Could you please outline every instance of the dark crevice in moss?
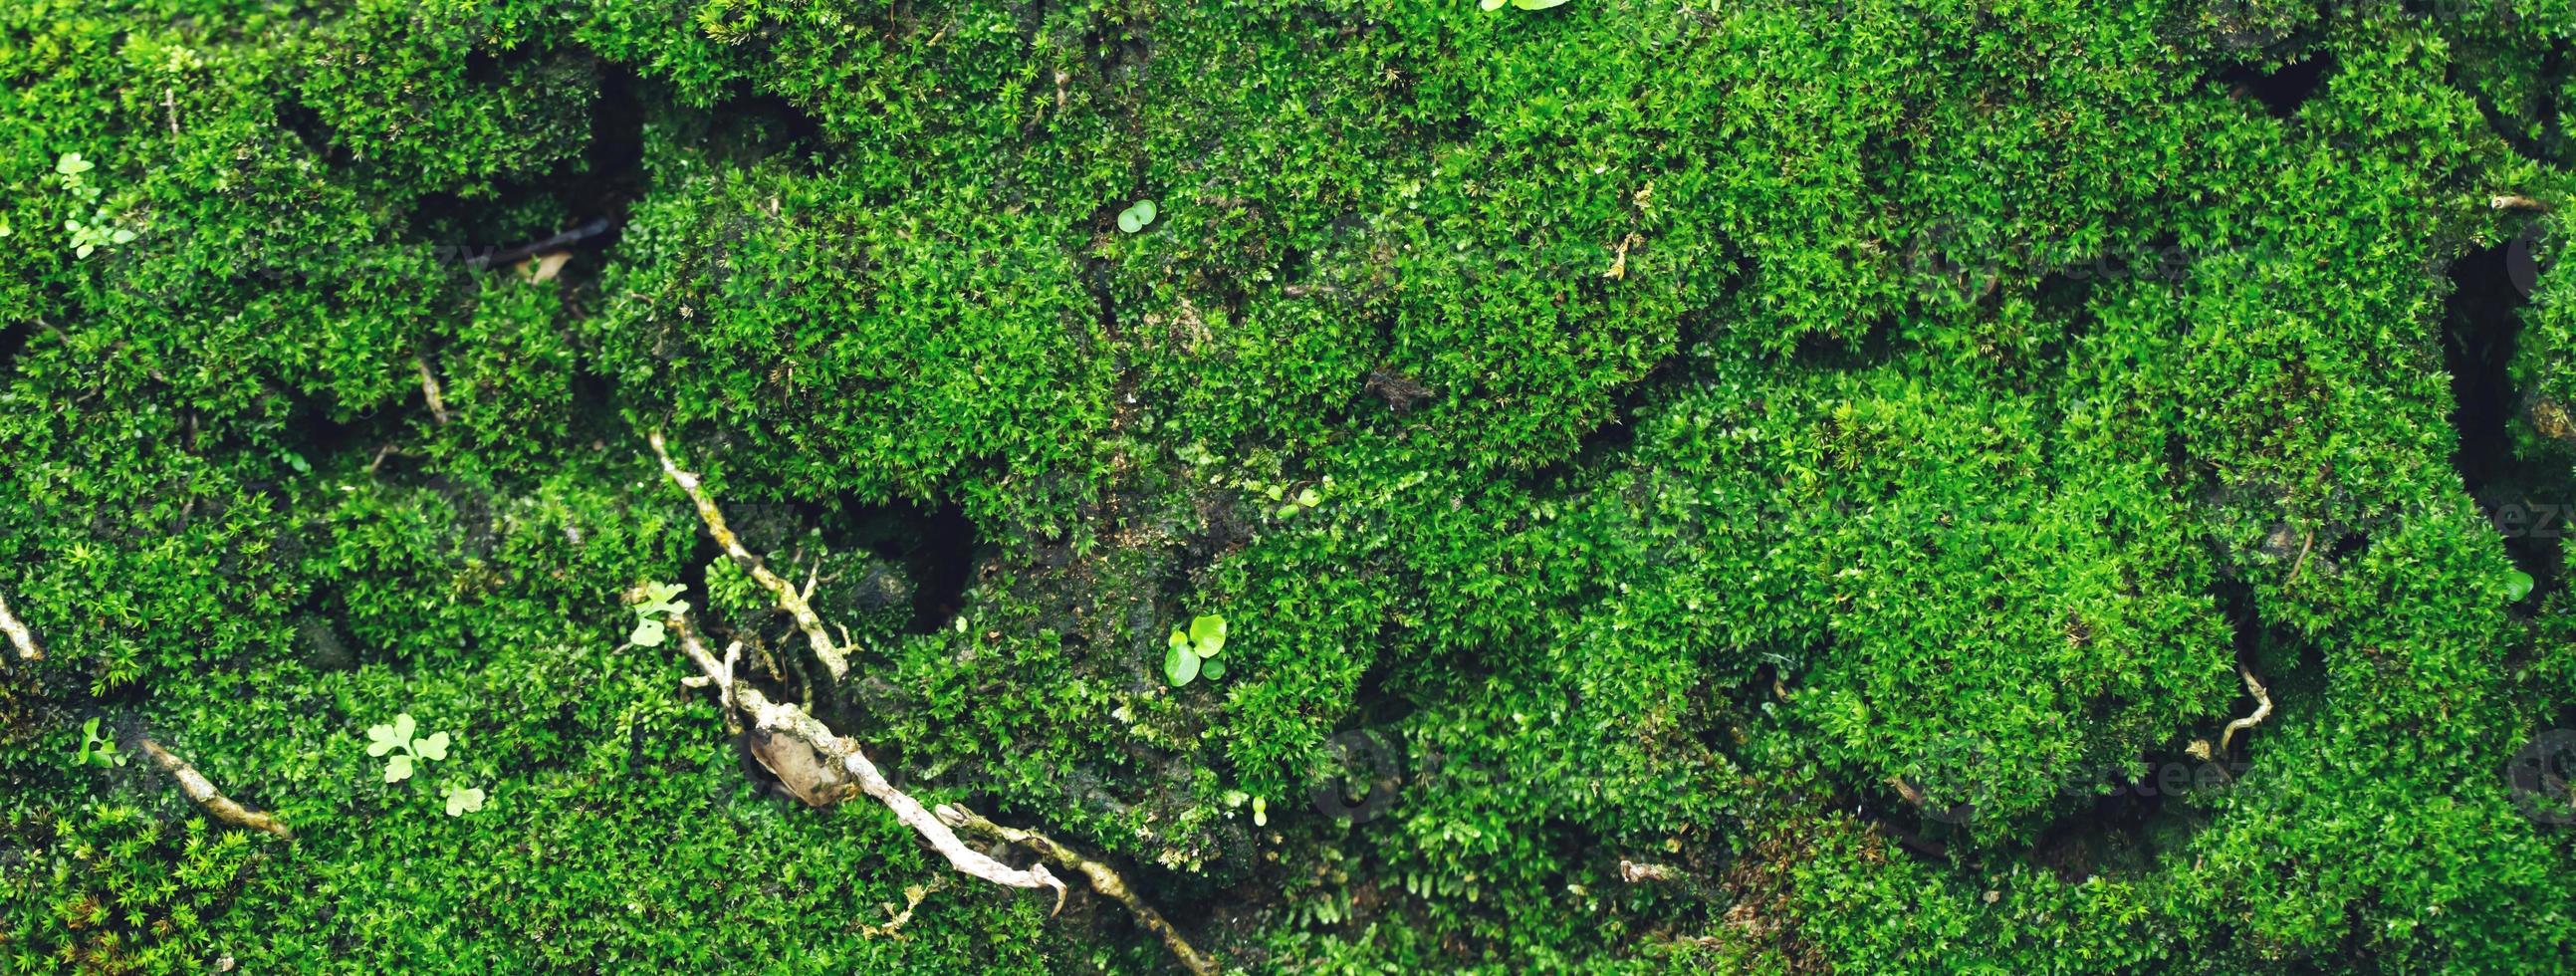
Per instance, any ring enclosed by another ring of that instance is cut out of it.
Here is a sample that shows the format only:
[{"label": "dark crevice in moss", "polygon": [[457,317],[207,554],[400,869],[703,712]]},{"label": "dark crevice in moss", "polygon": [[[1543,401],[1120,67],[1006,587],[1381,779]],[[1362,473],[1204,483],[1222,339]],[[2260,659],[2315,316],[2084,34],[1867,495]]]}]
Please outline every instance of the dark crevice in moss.
[{"label": "dark crevice in moss", "polygon": [[708,581],[710,566],[714,561],[724,558],[723,550],[710,538],[701,533],[695,540],[690,552],[683,560],[678,571],[677,582],[687,587],[686,593],[696,595],[688,598],[689,602],[704,609],[695,616],[705,619],[712,617],[712,606],[706,594],[710,592]]},{"label": "dark crevice in moss", "polygon": [[2033,288],[2033,303],[2039,311],[2050,317],[2090,322],[2089,304],[2096,280],[2122,275],[2130,271],[2130,266],[2107,256],[2076,269],[2056,271],[2042,276]]},{"label": "dark crevice in moss", "polygon": [[[643,83],[628,69],[603,66],[597,96],[591,103],[590,136],[577,165],[564,165],[533,179],[503,183],[485,197],[441,191],[424,194],[413,203],[408,222],[415,235],[439,247],[443,256],[475,268],[502,268],[536,254],[572,248],[601,253],[614,246],[634,201],[641,198],[648,185],[644,164],[643,128],[649,113],[639,88]],[[605,262],[583,262],[575,267],[587,275]]]},{"label": "dark crevice in moss", "polygon": [[1682,358],[1676,355],[1660,360],[1639,379],[1623,388],[1612,402],[1608,414],[1578,438],[1574,452],[1533,468],[1524,482],[1533,491],[1543,494],[1567,491],[1575,474],[1595,469],[1632,446],[1636,438],[1635,429],[1638,413],[1652,402],[1658,391],[1673,385],[1683,377]]},{"label": "dark crevice in moss", "polygon": [[2459,436],[2453,459],[2464,487],[2501,534],[2508,553],[2522,570],[2545,582],[2556,574],[2560,547],[2556,525],[2534,526],[2533,513],[2558,510],[2576,500],[2576,488],[2562,465],[2518,457],[2511,427],[2523,406],[2523,396],[2514,388],[2510,367],[2517,349],[2527,295],[2515,282],[2516,249],[2509,243],[2470,251],[2448,269],[2453,288],[2446,305],[2443,352],[2454,403],[2450,419]]},{"label": "dark crevice in moss", "polygon": [[1381,628],[1376,640],[1369,643],[1371,658],[1355,684],[1350,708],[1336,725],[1336,733],[1362,729],[1379,729],[1392,728],[1413,714],[1419,708],[1415,701],[1400,690],[1396,666],[1399,655],[1383,651],[1397,642],[1396,630],[1390,625]]},{"label": "dark crevice in moss", "polygon": [[2147,777],[2133,780],[2121,776],[2096,785],[2107,789],[2084,802],[2079,812],[2058,818],[2023,855],[2033,866],[2052,871],[2063,883],[2080,883],[2096,875],[2136,876],[2154,872],[2162,852],[2172,848],[2191,831],[2174,800],[2195,783],[2212,787],[2223,781],[2223,773],[2215,765],[2188,761],[2180,757],[2150,757]]},{"label": "dark crevice in moss", "polygon": [[371,421],[383,419],[379,417],[342,418],[321,398],[290,392],[287,397],[292,406],[292,420],[285,425],[285,430],[297,435],[295,442],[287,445],[311,467],[320,468],[328,461],[350,451],[364,449],[372,454],[376,442],[366,437]]},{"label": "dark crevice in moss", "polygon": [[313,158],[333,163],[346,162],[345,154],[335,147],[331,128],[318,111],[291,98],[280,98],[276,108],[276,124],[278,129],[294,136]]},{"label": "dark crevice in moss", "polygon": [[[880,559],[900,564],[910,583],[910,610],[903,630],[908,633],[927,635],[950,623],[961,609],[976,560],[983,549],[975,525],[957,504],[945,502],[926,504],[905,500],[875,505],[854,504],[845,499],[839,515],[824,521],[823,540],[835,552],[862,550]],[[848,580],[842,585],[854,585],[862,581]]]},{"label": "dark crevice in moss", "polygon": [[1833,795],[1828,805],[1834,808],[1850,808],[1855,817],[1876,833],[1896,842],[1904,852],[1924,862],[1946,866],[1951,863],[1951,847],[1943,838],[1930,836],[1930,828],[1941,826],[1927,820],[1889,789],[1872,791],[1867,798],[1847,793]]},{"label": "dark crevice in moss", "polygon": [[7,367],[30,341],[36,327],[30,322],[22,322],[0,328],[0,367]]},{"label": "dark crevice in moss", "polygon": [[2512,285],[2504,247],[2475,250],[2455,262],[2449,270],[2452,283],[2444,326],[2444,362],[2450,374],[2454,406],[2450,420],[2460,435],[2453,461],[2472,495],[2513,474],[2512,443],[2509,430],[2515,400],[2509,370],[2519,333],[2518,309],[2523,299]]},{"label": "dark crevice in moss", "polygon": [[1821,371],[1860,371],[1883,365],[1893,359],[1901,347],[1895,319],[1891,316],[1878,318],[1867,331],[1854,338],[1821,332],[1810,332],[1801,336],[1793,356],[1799,367]]},{"label": "dark crevice in moss", "polygon": [[2267,72],[2253,65],[2238,65],[2221,70],[2215,78],[2232,93],[2256,99],[2276,118],[2289,118],[2319,90],[2336,63],[2332,54],[2320,52],[2282,65]]},{"label": "dark crevice in moss", "polygon": [[303,662],[315,671],[344,670],[357,664],[338,628],[333,622],[334,617],[324,612],[323,601],[317,599],[308,601],[305,609],[294,617],[298,645],[303,652]]},{"label": "dark crevice in moss", "polygon": [[703,110],[679,106],[658,83],[639,79],[622,67],[610,71],[603,84],[624,84],[630,92],[642,89],[640,99],[664,107],[649,121],[678,144],[698,147],[706,156],[741,169],[771,158],[796,159],[826,151],[830,142],[820,121],[784,97],[767,92],[739,90]]},{"label": "dark crevice in moss", "polygon": [[2538,162],[2565,162],[2569,148],[2562,123],[2561,109],[2553,102],[2569,81],[2570,69],[2567,46],[2559,45],[2541,54],[2539,67],[2532,72],[2530,98],[2519,105],[2506,106],[2477,84],[2473,77],[2464,77],[2464,66],[2455,64],[2447,73],[2447,80],[2472,101],[2489,128],[2516,155]]},{"label": "dark crevice in moss", "polygon": [[735,97],[711,108],[706,115],[716,127],[710,138],[710,145],[752,150],[760,158],[822,151],[826,146],[826,137],[819,121],[786,99],[772,94],[754,93]]}]

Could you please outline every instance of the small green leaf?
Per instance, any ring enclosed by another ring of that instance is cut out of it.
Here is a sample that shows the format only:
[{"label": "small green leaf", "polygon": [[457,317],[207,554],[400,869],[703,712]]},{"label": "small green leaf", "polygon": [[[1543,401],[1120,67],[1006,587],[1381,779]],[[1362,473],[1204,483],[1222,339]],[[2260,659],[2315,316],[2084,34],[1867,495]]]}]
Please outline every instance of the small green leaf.
[{"label": "small green leaf", "polygon": [[1286,518],[1294,515],[1303,510],[1293,502],[1288,504],[1283,505],[1274,512],[1275,517]]},{"label": "small green leaf", "polygon": [[1226,641],[1227,623],[1221,615],[1198,615],[1193,619],[1190,629],[1190,638],[1197,653],[1204,657],[1214,657],[1221,651]]},{"label": "small green leaf", "polygon": [[56,168],[57,173],[64,176],[75,176],[93,169],[94,165],[75,152],[61,154],[58,160]]},{"label": "small green leaf", "polygon": [[384,771],[384,782],[389,783],[398,782],[409,778],[413,772],[412,758],[406,754],[396,754],[390,758]]},{"label": "small green leaf", "polygon": [[1222,680],[1226,672],[1225,662],[1218,659],[1204,659],[1201,668],[1201,674],[1210,681]]},{"label": "small green leaf", "polygon": [[1139,200],[1119,214],[1117,223],[1122,232],[1130,234],[1138,233],[1155,220],[1158,214],[1158,207],[1153,200]]},{"label": "small green leaf", "polygon": [[1308,508],[1312,508],[1320,505],[1321,495],[1314,487],[1307,487],[1299,492],[1296,498],[1296,504]]},{"label": "small green leaf", "polygon": [[406,712],[397,714],[392,730],[395,741],[402,743],[407,743],[414,738],[418,728],[416,720]]},{"label": "small green leaf", "polygon": [[642,647],[659,647],[665,642],[666,626],[659,620],[647,618],[639,620],[629,637],[629,642]]},{"label": "small green leaf", "polygon": [[447,732],[440,732],[413,742],[414,750],[421,758],[428,760],[445,760],[450,741]]},{"label": "small green leaf", "polygon": [[2535,580],[2529,574],[2517,570],[2508,572],[2506,579],[2510,601],[2519,602],[2528,596],[2535,588]]},{"label": "small green leaf", "polygon": [[1168,649],[1165,665],[1166,678],[1174,688],[1186,686],[1199,675],[1202,659],[1184,644],[1175,644]]}]

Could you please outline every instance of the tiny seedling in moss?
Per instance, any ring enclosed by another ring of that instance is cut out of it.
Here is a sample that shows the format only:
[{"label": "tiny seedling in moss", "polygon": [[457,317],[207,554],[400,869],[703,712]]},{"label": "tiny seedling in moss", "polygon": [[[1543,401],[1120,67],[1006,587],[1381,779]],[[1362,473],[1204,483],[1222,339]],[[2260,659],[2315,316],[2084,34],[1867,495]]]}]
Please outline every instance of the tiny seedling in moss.
[{"label": "tiny seedling in moss", "polygon": [[419,762],[444,760],[450,741],[446,732],[415,738],[418,723],[407,713],[399,713],[393,723],[372,726],[366,731],[370,742],[367,752],[370,757],[385,757],[390,753],[384,772],[384,783],[394,783],[410,778]]},{"label": "tiny seedling in moss", "polygon": [[1274,517],[1287,518],[1320,505],[1324,495],[1318,487],[1310,486],[1297,490],[1292,496],[1287,485],[1267,483],[1254,479],[1248,479],[1239,483],[1241,488],[1261,493],[1271,507],[1266,508]]},{"label": "tiny seedling in moss", "polygon": [[75,765],[88,765],[102,767],[115,767],[124,765],[129,760],[129,755],[117,749],[113,741],[100,733],[101,719],[93,717],[83,724],[84,741],[78,750],[74,759]]},{"label": "tiny seedling in moss", "polygon": [[1173,687],[1183,687],[1203,674],[1211,680],[1222,680],[1226,667],[1217,657],[1225,645],[1227,622],[1219,615],[1198,615],[1185,630],[1175,626],[1168,639],[1165,673]]},{"label": "tiny seedling in moss", "polygon": [[648,583],[645,587],[645,600],[634,607],[638,620],[628,639],[633,644],[645,647],[658,647],[664,642],[666,635],[665,617],[686,612],[689,604],[674,599],[688,588],[683,584],[668,584]]},{"label": "tiny seedling in moss", "polygon": [[478,787],[462,787],[451,784],[442,788],[442,794],[446,802],[446,814],[452,817],[457,817],[483,809],[486,793]]},{"label": "tiny seedling in moss", "polygon": [[1117,220],[1120,231],[1129,234],[1136,234],[1152,224],[1158,215],[1158,207],[1154,200],[1138,200],[1119,214]]},{"label": "tiny seedling in moss", "polygon": [[[112,226],[110,214],[103,208],[97,208],[89,219],[68,219],[62,226],[69,235],[76,257],[85,259],[102,247],[126,244],[137,238],[134,231]],[[79,197],[86,204],[94,204],[103,192],[102,188],[87,181],[83,176],[96,167],[78,153],[64,153],[58,158],[55,168],[56,177],[64,189]]]},{"label": "tiny seedling in moss", "polygon": [[2535,587],[2535,579],[2529,574],[2517,570],[2508,572],[2506,579],[2509,602],[2519,602],[2529,596]]},{"label": "tiny seedling in moss", "polygon": [[1302,510],[1311,509],[1319,505],[1322,499],[1317,489],[1311,486],[1299,490],[1293,497],[1284,497],[1284,488],[1274,487],[1267,494],[1271,501],[1280,503],[1274,514],[1283,518],[1295,515]]}]

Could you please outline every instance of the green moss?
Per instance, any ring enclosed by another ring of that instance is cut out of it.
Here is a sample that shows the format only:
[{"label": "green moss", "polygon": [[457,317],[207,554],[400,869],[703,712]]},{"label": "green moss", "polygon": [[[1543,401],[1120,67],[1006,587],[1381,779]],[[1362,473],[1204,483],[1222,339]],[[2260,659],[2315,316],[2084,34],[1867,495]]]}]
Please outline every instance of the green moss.
[{"label": "green moss", "polygon": [[[815,812],[766,794],[672,648],[624,644],[637,584],[674,582],[756,678],[812,705],[924,803],[954,802],[1108,856],[1197,943],[1245,970],[2546,970],[2574,944],[2566,826],[2502,772],[2569,716],[2576,675],[2562,547],[2485,511],[2566,505],[2576,431],[2576,293],[2557,216],[2573,205],[2565,0],[2431,11],[2287,4],[1697,5],[1581,0],[1554,7],[934,3],[853,9],[761,0],[613,4],[30,0],[0,19],[0,591],[50,653],[0,663],[0,958],[16,970],[347,969],[1160,970],[1171,956],[1105,898],[1047,899],[964,880],[872,802]],[[854,674],[836,685],[795,659],[803,637],[720,554],[642,444],[663,430],[756,551],[849,630]],[[207,824],[156,770],[71,765],[86,719],[170,746],[234,795],[295,825],[294,843]],[[401,712],[454,736],[449,757],[386,785],[362,733]],[[1229,621],[1225,679],[1169,686],[1163,635],[1201,613]],[[2203,765],[2226,723],[2255,710],[2241,668],[2274,707]],[[441,791],[471,787],[487,805],[449,816]]]}]

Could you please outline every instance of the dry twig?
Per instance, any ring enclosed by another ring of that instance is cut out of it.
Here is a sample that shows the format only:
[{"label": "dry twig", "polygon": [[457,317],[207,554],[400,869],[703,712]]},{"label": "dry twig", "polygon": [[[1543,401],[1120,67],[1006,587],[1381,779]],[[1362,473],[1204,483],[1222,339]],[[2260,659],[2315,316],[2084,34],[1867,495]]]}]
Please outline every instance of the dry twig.
[{"label": "dry twig", "polygon": [[806,636],[816,656],[837,683],[848,670],[846,651],[833,641],[817,615],[797,589],[743,547],[706,491],[697,475],[681,469],[670,454],[660,431],[653,431],[647,437],[667,476],[687,494],[709,533],[733,561],[773,594],[778,606],[788,612]]},{"label": "dry twig", "polygon": [[[966,846],[949,828],[913,798],[890,784],[854,741],[837,736],[800,706],[772,701],[751,683],[735,680],[727,684],[743,715],[753,727],[800,741],[827,759],[839,763],[850,773],[861,791],[883,803],[900,821],[922,835],[958,872],[1008,887],[1054,889],[1061,900],[1065,886],[1041,865],[1022,872]],[[726,668],[706,647],[684,615],[670,616],[670,628],[679,638],[680,646],[711,682],[725,680]]]},{"label": "dry twig", "polygon": [[427,403],[436,422],[442,425],[449,423],[451,418],[445,403],[442,388],[435,376],[426,354],[415,356],[415,362]]},{"label": "dry twig", "polygon": [[[741,642],[730,645],[722,659],[711,652],[684,614],[669,616],[668,627],[701,675],[691,683],[715,684],[750,725],[771,734],[792,738],[848,771],[860,791],[878,800],[935,848],[961,873],[1003,886],[1054,889],[1060,911],[1067,888],[1046,866],[1051,863],[1082,874],[1096,890],[1123,904],[1143,926],[1156,933],[1194,975],[1220,972],[1214,960],[1190,945],[1160,914],[1130,889],[1116,871],[1035,832],[1001,826],[956,806],[943,806],[934,814],[888,781],[855,741],[840,737],[803,707],[772,701],[735,669]],[[742,546],[697,476],[679,467],[659,431],[647,437],[667,476],[688,496],[710,534],[739,567],[772,593],[776,604],[792,616],[837,682],[847,670],[846,653],[827,636],[826,627],[807,602],[806,593],[772,571]],[[1025,870],[1015,869],[965,845],[955,833],[959,827],[1039,853],[1042,862]]]},{"label": "dry twig", "polygon": [[1084,875],[1096,890],[1125,906],[1141,925],[1158,936],[1191,973],[1207,976],[1221,971],[1214,960],[1194,947],[1163,917],[1125,884],[1122,877],[1105,864],[1084,856],[1042,834],[1028,830],[1001,826],[963,807],[951,804],[938,807],[938,818],[952,826],[1029,849],[1039,855],[1044,862]]},{"label": "dry twig", "polygon": [[2267,718],[2271,712],[2273,705],[2265,688],[2250,670],[2240,665],[2239,672],[2241,678],[2250,693],[2258,702],[2256,710],[2248,716],[2232,721],[2224,728],[2216,750],[2217,755],[2224,756],[2234,734],[2250,729]]},{"label": "dry twig", "polygon": [[15,647],[22,659],[31,661],[44,659],[44,653],[30,629],[12,613],[4,598],[0,598],[0,632],[4,632]]},{"label": "dry twig", "polygon": [[194,767],[149,738],[142,738],[135,744],[155,765],[177,781],[183,794],[217,820],[236,826],[263,831],[288,840],[294,839],[290,829],[280,820],[267,812],[250,809],[227,797]]}]

